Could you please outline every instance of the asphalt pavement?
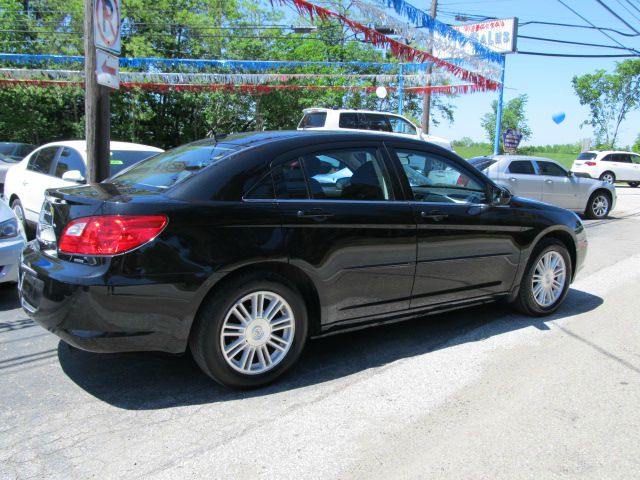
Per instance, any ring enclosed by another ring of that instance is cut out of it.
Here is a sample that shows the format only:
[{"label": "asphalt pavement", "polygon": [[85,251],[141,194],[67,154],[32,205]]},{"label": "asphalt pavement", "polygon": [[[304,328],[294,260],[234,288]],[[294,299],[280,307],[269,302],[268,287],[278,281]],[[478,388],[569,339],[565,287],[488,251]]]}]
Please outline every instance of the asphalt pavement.
[{"label": "asphalt pavement", "polygon": [[469,479],[560,478],[617,479],[640,478],[640,332],[637,295],[640,282],[640,188],[618,187],[618,207],[609,220],[585,221],[590,244],[587,261],[562,308],[555,315],[541,319],[526,318],[503,305],[492,305],[311,341],[293,371],[274,386],[251,392],[230,391],[216,385],[201,373],[190,358],[150,354],[102,355],[73,350],[29,320],[19,307],[14,286],[0,286],[0,478],[84,479],[89,478],[367,478],[460,478]]}]

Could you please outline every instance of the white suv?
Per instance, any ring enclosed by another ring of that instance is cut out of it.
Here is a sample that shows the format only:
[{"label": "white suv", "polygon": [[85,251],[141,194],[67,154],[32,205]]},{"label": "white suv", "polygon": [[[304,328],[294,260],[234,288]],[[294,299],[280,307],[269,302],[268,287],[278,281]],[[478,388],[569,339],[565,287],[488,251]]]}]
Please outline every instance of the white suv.
[{"label": "white suv", "polygon": [[640,183],[640,155],[633,153],[621,151],[588,151],[580,154],[573,163],[571,170],[572,172],[601,180],[611,184],[615,182],[626,182],[632,187],[637,187]]},{"label": "white suv", "polygon": [[[41,146],[7,171],[4,193],[7,201],[22,224],[25,231],[37,224],[46,189],[76,185],[85,181],[86,161],[86,141],[80,140],[51,143]],[[110,143],[110,171],[112,175],[144,159],[163,151],[155,147],[138,144],[115,141]]]},{"label": "white suv", "polygon": [[423,134],[418,127],[404,117],[393,113],[362,110],[345,110],[321,108],[310,108],[303,110],[304,115],[298,126],[297,130],[336,130],[371,131],[412,137],[438,145],[448,150],[453,151],[451,144],[446,138]]}]

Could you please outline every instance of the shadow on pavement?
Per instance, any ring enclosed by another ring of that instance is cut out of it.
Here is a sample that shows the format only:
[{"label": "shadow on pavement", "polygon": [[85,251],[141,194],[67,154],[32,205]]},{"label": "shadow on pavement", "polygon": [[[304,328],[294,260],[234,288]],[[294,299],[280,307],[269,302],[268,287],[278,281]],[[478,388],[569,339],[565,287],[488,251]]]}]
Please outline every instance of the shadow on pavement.
[{"label": "shadow on pavement", "polygon": [[539,329],[548,330],[546,323],[591,311],[604,303],[601,298],[572,288],[561,310],[550,317],[533,318],[515,314],[508,305],[496,304],[432,316],[377,328],[373,328],[309,341],[300,360],[290,373],[273,385],[254,391],[233,391],[219,386],[200,371],[189,355],[179,357],[149,353],[127,354],[95,354],[73,349],[60,341],[58,348],[58,356],[62,368],[69,378],[90,394],[116,407],[134,410],[157,409],[220,402],[265,395],[304,387],[329,381],[390,363],[400,359],[420,355],[459,344],[477,341],[507,332],[533,326]]}]

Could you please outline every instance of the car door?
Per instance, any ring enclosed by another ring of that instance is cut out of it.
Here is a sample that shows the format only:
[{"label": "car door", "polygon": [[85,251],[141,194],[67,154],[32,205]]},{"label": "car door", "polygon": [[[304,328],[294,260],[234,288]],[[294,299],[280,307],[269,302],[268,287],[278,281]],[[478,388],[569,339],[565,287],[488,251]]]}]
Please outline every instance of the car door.
[{"label": "car door", "polygon": [[580,185],[576,177],[570,175],[568,171],[556,163],[551,161],[536,160],[540,178],[543,182],[543,195],[542,200],[548,203],[569,209],[574,209],[583,208],[586,201],[581,199]]},{"label": "car door", "polygon": [[636,181],[640,181],[640,155],[633,154],[629,154],[632,162],[632,178],[629,180]]},{"label": "car door", "polygon": [[63,147],[61,152],[60,152],[53,170],[53,177],[50,188],[77,185],[77,182],[65,180],[61,179],[65,173],[69,171],[78,171],[81,177],[86,178],[86,166],[85,161],[80,152],[73,148],[69,147]]},{"label": "car door", "polygon": [[616,172],[616,179],[622,181],[631,181],[635,179],[636,171],[630,155],[624,153],[620,153],[615,155],[618,165]]},{"label": "car door", "polygon": [[504,186],[514,195],[538,200],[542,200],[543,194],[543,188],[541,179],[537,177],[533,163],[529,160],[519,159],[521,160],[512,160],[507,163],[502,171],[495,180],[500,184]]},{"label": "car door", "polygon": [[[520,250],[516,237],[522,229],[508,207],[490,205],[487,198],[487,182],[473,167],[465,165],[464,161],[436,153],[427,147],[417,148],[389,142],[388,146],[401,175],[401,179],[407,192],[417,225],[417,257],[416,272],[410,308],[422,308],[504,293],[512,287],[520,257]],[[448,175],[446,180],[437,182],[430,180],[429,173],[431,166],[443,166],[457,173]],[[423,164],[421,177],[411,165]]]},{"label": "car door", "polygon": [[[391,174],[382,144],[375,142],[352,143],[319,145],[288,153],[274,161],[272,173],[281,215],[286,249],[290,256],[290,263],[306,272],[317,287],[324,326],[339,323],[357,323],[368,317],[402,311],[408,309],[415,268],[416,250],[416,227],[411,207],[399,194],[398,179]],[[339,175],[326,175],[326,164],[330,164]]]},{"label": "car door", "polygon": [[19,196],[24,208],[25,215],[30,222],[38,222],[39,213],[44,200],[44,191],[51,187],[52,173],[60,148],[59,146],[51,146],[43,148],[31,156],[23,175],[19,189]]}]

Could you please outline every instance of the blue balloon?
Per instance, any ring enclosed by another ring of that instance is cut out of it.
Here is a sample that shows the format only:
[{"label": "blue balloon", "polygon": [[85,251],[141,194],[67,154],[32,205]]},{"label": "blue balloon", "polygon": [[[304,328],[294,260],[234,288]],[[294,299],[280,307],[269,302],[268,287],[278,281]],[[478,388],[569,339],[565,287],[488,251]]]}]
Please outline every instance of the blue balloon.
[{"label": "blue balloon", "polygon": [[553,121],[557,124],[559,124],[564,121],[565,117],[566,117],[565,112],[556,112],[558,113],[554,113],[552,116]]}]

